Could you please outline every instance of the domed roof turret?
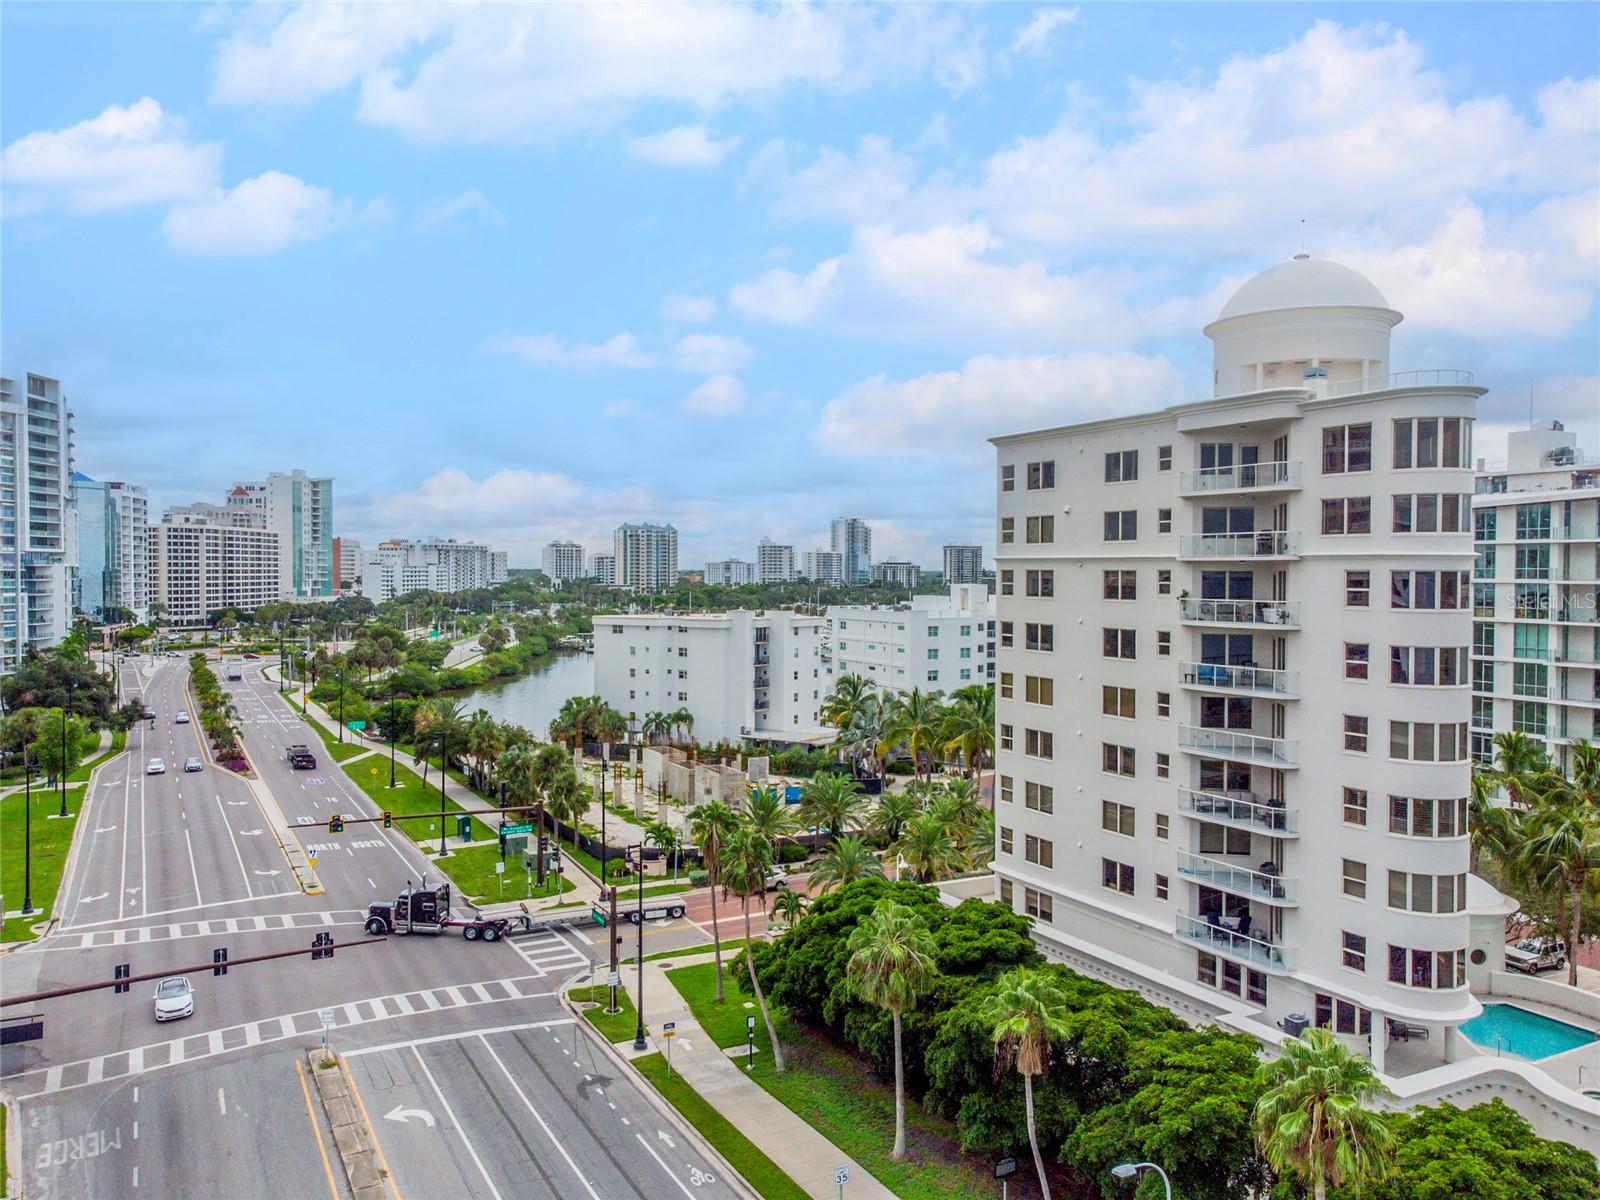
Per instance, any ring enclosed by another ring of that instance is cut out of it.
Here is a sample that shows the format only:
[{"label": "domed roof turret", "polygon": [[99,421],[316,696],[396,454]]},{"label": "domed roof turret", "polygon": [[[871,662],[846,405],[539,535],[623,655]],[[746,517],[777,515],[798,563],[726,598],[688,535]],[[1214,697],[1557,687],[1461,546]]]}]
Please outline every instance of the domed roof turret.
[{"label": "domed roof turret", "polygon": [[1225,304],[1218,316],[1217,321],[1255,313],[1309,307],[1357,307],[1389,310],[1390,306],[1376,287],[1358,272],[1334,262],[1314,259],[1302,254],[1289,261],[1269,268],[1244,283]]}]

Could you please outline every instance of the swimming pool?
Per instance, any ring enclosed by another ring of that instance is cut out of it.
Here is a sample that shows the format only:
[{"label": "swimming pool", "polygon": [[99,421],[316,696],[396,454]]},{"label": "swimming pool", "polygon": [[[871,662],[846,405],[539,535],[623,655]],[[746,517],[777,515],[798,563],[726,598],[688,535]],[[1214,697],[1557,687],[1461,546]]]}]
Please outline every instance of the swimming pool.
[{"label": "swimming pool", "polygon": [[1462,1024],[1459,1031],[1470,1041],[1490,1053],[1498,1053],[1531,1060],[1542,1059],[1599,1041],[1600,1034],[1511,1004],[1486,1004],[1482,1014]]}]

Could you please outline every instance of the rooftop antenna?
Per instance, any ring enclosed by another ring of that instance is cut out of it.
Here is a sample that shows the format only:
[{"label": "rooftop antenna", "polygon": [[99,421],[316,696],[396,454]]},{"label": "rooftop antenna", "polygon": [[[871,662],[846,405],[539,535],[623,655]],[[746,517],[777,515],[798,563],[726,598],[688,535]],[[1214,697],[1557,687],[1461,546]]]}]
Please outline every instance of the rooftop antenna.
[{"label": "rooftop antenna", "polygon": [[1299,252],[1294,256],[1298,259],[1305,259],[1309,257],[1306,248],[1306,220],[1303,216],[1300,220],[1300,241]]}]

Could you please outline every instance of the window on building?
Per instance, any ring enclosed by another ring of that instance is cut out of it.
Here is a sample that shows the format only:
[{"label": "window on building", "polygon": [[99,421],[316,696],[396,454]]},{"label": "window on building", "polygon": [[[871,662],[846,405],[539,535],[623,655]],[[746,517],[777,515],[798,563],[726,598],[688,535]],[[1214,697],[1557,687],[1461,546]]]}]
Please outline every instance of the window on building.
[{"label": "window on building", "polygon": [[1026,573],[1026,593],[1028,597],[1045,598],[1054,597],[1054,569],[1028,569]]},{"label": "window on building", "polygon": [[1048,868],[1053,866],[1053,845],[1051,841],[1029,834],[1025,838],[1025,860],[1030,863]]},{"label": "window on building", "polygon": [[1443,875],[1421,874],[1390,869],[1388,873],[1388,906],[1393,909],[1409,912],[1451,914],[1463,911],[1466,906],[1465,885],[1466,873]]},{"label": "window on building", "polygon": [[1165,595],[1169,595],[1171,591],[1172,573],[1170,569],[1158,569],[1157,574],[1157,582],[1158,594]]},{"label": "window on building", "polygon": [[1525,545],[1515,547],[1515,556],[1514,577],[1519,580],[1544,580],[1550,578],[1551,546],[1547,544]]},{"label": "window on building", "polygon": [[1251,835],[1249,831],[1210,823],[1201,823],[1200,828],[1199,847],[1201,854],[1214,855],[1226,855],[1249,854],[1251,847]]},{"label": "window on building", "polygon": [[1048,677],[1025,676],[1025,699],[1028,703],[1048,706],[1053,705],[1053,679]]},{"label": "window on building", "polygon": [[1168,631],[1157,631],[1157,652],[1158,656],[1170,656],[1172,647],[1171,644],[1171,633]]},{"label": "window on building", "polygon": [[1347,679],[1367,680],[1369,676],[1369,644],[1345,642],[1344,647],[1344,674]]},{"label": "window on building", "polygon": [[1013,853],[1013,829],[1002,826],[999,829],[999,847],[1001,853],[1009,855]]},{"label": "window on building", "polygon": [[1167,814],[1157,813],[1154,817],[1155,837],[1160,840],[1168,840],[1170,836],[1170,819]]},{"label": "window on building", "polygon": [[1158,508],[1157,512],[1158,516],[1158,534],[1170,534],[1172,531],[1172,508]]},{"label": "window on building", "polygon": [[1459,532],[1470,528],[1470,493],[1423,493],[1412,495],[1398,494],[1393,497],[1393,533]]},{"label": "window on building", "polygon": [[1010,464],[1000,465],[1000,492],[1013,492],[1015,487],[1015,464]]},{"label": "window on building", "polygon": [[1346,570],[1345,575],[1345,602],[1347,607],[1370,607],[1370,570]]},{"label": "window on building", "polygon": [[1103,715],[1114,717],[1131,719],[1135,718],[1135,689],[1107,685],[1103,685],[1102,690],[1103,697],[1102,708]]},{"label": "window on building", "polygon": [[1104,515],[1104,541],[1128,541],[1135,540],[1137,536],[1137,510],[1108,511]]},{"label": "window on building", "polygon": [[1102,886],[1126,895],[1133,895],[1135,891],[1135,874],[1133,865],[1118,862],[1108,859],[1102,859]]},{"label": "window on building", "polygon": [[1014,646],[1014,623],[1010,621],[1002,621],[999,626],[1000,630],[1000,645],[1004,648],[1010,648]]},{"label": "window on building", "polygon": [[1136,631],[1130,629],[1102,628],[1103,657],[1125,659],[1136,659]]},{"label": "window on building", "polygon": [[1000,543],[1005,544],[1014,544],[1015,517],[1000,517]]},{"label": "window on building", "polygon": [[1322,533],[1326,535],[1367,534],[1371,532],[1370,519],[1370,497],[1351,497],[1349,498],[1323,499],[1322,504]]},{"label": "window on building", "polygon": [[1103,598],[1107,600],[1128,601],[1135,600],[1137,592],[1137,576],[1134,570],[1104,570],[1103,575]]},{"label": "window on building", "polygon": [[1322,468],[1324,474],[1371,471],[1371,423],[1346,426],[1325,427],[1322,432]]},{"label": "window on building", "polygon": [[1135,777],[1135,748],[1115,745],[1107,743],[1102,745],[1102,770],[1108,773],[1129,777]]},{"label": "window on building", "polygon": [[1169,880],[1167,875],[1157,873],[1154,877],[1154,882],[1155,898],[1159,900],[1167,900],[1169,897]]},{"label": "window on building", "polygon": [[1026,540],[1028,544],[1048,544],[1053,543],[1054,515],[1043,515],[1026,517]]},{"label": "window on building", "polygon": [[999,571],[999,588],[1001,596],[1010,596],[1014,594],[1014,570],[1007,568]]},{"label": "window on building", "polygon": [[939,648],[928,648],[926,652],[927,659],[931,661],[935,661],[939,659]]},{"label": "window on building", "polygon": [[1429,838],[1453,838],[1468,834],[1467,797],[1445,798],[1405,797],[1392,795],[1388,797],[1389,809],[1389,832],[1402,836]]},{"label": "window on building", "polygon": [[1512,730],[1538,737],[1544,737],[1548,735],[1547,714],[1547,705],[1540,703],[1517,700],[1512,703]]},{"label": "window on building", "polygon": [[1367,894],[1367,867],[1365,863],[1345,858],[1342,862],[1342,890],[1345,895],[1355,898],[1365,899]]},{"label": "window on building", "polygon": [[1025,624],[1025,647],[1030,650],[1047,651],[1053,651],[1053,624],[1030,623]]},{"label": "window on building", "polygon": [[1053,488],[1055,484],[1055,462],[1051,460],[1027,463],[1027,490],[1041,490]]},{"label": "window on building", "polygon": [[1366,966],[1367,940],[1365,936],[1342,930],[1342,966],[1356,971],[1365,972]]},{"label": "window on building", "polygon": [[1394,469],[1429,468],[1461,468],[1471,466],[1471,440],[1472,420],[1465,418],[1416,418],[1394,420]]},{"label": "window on building", "polygon": [[1368,744],[1369,720],[1364,716],[1345,715],[1343,719],[1344,734],[1343,745],[1344,750],[1363,753],[1367,752]]},{"label": "window on building", "polygon": [[1171,714],[1171,693],[1158,690],[1156,694],[1156,715],[1161,718],[1168,718]]},{"label": "window on building", "polygon": [[1165,779],[1170,777],[1170,755],[1165,752],[1155,752],[1155,773],[1157,778]]},{"label": "window on building", "polygon": [[1343,819],[1345,823],[1360,826],[1366,826],[1368,815],[1368,794],[1366,790],[1346,786],[1342,789],[1343,797]]},{"label": "window on building", "polygon": [[1014,887],[1011,880],[1002,878],[999,882],[999,901],[1009,907],[1012,907],[1014,903]]},{"label": "window on building", "polygon": [[1138,450],[1111,451],[1105,454],[1105,482],[1110,483],[1135,481],[1138,476]]},{"label": "window on building", "polygon": [[1158,471],[1169,471],[1172,467],[1172,445],[1162,445],[1157,447],[1158,457]]},{"label": "window on building", "polygon": [[1029,756],[1048,760],[1053,758],[1053,736],[1051,732],[1032,729],[1025,729],[1025,754]]},{"label": "window on building", "polygon": [[939,671],[936,669],[931,669],[926,672],[926,679],[928,683],[939,682]]},{"label": "window on building", "polygon": [[1031,888],[1024,888],[1024,903],[1026,915],[1033,917],[1045,923],[1051,923],[1053,919],[1052,914],[1052,899],[1049,895]]},{"label": "window on building", "polygon": [[1552,519],[1552,506],[1548,503],[1530,503],[1517,506],[1515,521],[1516,541],[1547,540],[1551,537]]},{"label": "window on building", "polygon": [[1465,950],[1436,951],[1410,949],[1390,944],[1388,948],[1388,977],[1390,982],[1416,988],[1443,989],[1465,986]]},{"label": "window on building", "polygon": [[1467,722],[1439,724],[1420,722],[1390,721],[1390,757],[1403,760],[1429,762],[1452,762],[1465,760],[1468,752]]},{"label": "window on building", "polygon": [[1014,699],[1014,677],[1012,672],[1001,672],[999,676],[999,693],[1001,699]]},{"label": "window on building", "polygon": [[1002,774],[999,778],[999,795],[1001,803],[1014,803],[1014,777]]},{"label": "window on building", "polygon": [[1025,799],[1025,808],[1047,814],[1053,814],[1053,787],[1032,781],[1025,781],[1024,787]]},{"label": "window on building", "polygon": [[999,737],[999,749],[1010,752],[1014,747],[1014,727],[1010,724],[1002,723],[998,725]]}]

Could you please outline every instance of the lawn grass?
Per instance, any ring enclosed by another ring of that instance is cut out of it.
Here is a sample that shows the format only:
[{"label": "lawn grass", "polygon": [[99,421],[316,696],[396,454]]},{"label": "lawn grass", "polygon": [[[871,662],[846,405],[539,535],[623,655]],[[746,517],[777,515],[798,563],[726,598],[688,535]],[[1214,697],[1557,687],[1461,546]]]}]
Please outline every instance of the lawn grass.
[{"label": "lawn grass", "polygon": [[[699,954],[703,953],[710,954],[714,952],[714,943],[709,942],[702,945],[687,947],[654,953],[646,956],[646,961]],[[733,956],[743,949],[746,944],[743,938],[731,941],[723,940],[722,947],[725,969]],[[714,969],[714,960],[710,965]]]},{"label": "lawn grass", "polygon": [[960,1153],[955,1124],[924,1111],[911,1099],[906,1106],[908,1153],[904,1160],[891,1158],[894,1134],[894,1088],[879,1081],[864,1061],[820,1034],[790,1020],[779,1008],[771,1012],[784,1050],[786,1069],[781,1076],[774,1071],[766,1031],[757,1009],[742,1007],[753,1000],[737,990],[735,978],[727,978],[725,1004],[715,1005],[713,963],[669,970],[668,978],[689,1004],[697,1020],[721,1047],[745,1045],[747,1016],[756,1014],[756,1060],[750,1077],[904,1200],[960,1200],[993,1193],[991,1165]]},{"label": "lawn grass", "polygon": [[[58,890],[86,789],[80,784],[67,788],[67,808],[73,819],[51,819],[60,809],[59,793],[36,788],[32,794],[31,812],[27,814],[31,822],[31,896],[36,912],[27,918],[15,917],[5,921],[0,930],[0,942],[32,941],[36,936],[30,926],[47,920]],[[20,910],[24,896],[24,795],[20,792],[0,799],[0,893],[8,910]]]},{"label": "lawn grass", "polygon": [[318,720],[308,718],[307,722],[320,737],[328,754],[336,761],[342,762],[375,747],[353,740],[354,733],[341,744],[337,739],[337,734],[328,731]]},{"label": "lawn grass", "polygon": [[86,783],[92,770],[124,750],[126,745],[127,735],[125,731],[117,730],[112,732],[111,746],[107,751],[92,758],[82,764],[68,775],[69,783]]},{"label": "lawn grass", "polygon": [[[605,985],[572,989],[568,994],[575,1003],[593,1001],[597,1007],[581,1010],[584,1016],[611,1043],[631,1042],[636,1033],[637,1017],[636,1010],[625,988],[618,987],[617,998],[620,1011],[615,1014],[609,1014],[604,1010],[609,1001],[610,988]],[[647,1035],[650,1027],[646,1025]]]},{"label": "lawn grass", "polygon": [[750,1186],[766,1200],[810,1200],[805,1191],[676,1074],[668,1079],[666,1060],[660,1053],[653,1053],[633,1060],[632,1064],[689,1123],[729,1161]]},{"label": "lawn grass", "polygon": [[[437,785],[425,786],[419,776],[403,766],[395,765],[396,788],[388,788],[389,764],[365,759],[349,767],[346,773],[380,808],[399,816],[434,814],[435,820],[413,820],[397,821],[395,826],[420,844],[439,838],[438,815],[440,811],[440,799]],[[462,811],[456,802],[447,798],[445,804],[449,827],[446,831],[451,838],[455,837],[454,814]],[[480,821],[494,837],[498,830]]]},{"label": "lawn grass", "polygon": [[[507,857],[504,877],[495,874],[495,866],[501,862],[498,844],[453,848],[445,858],[432,858],[433,864],[453,881],[458,895],[478,903],[492,903],[503,899],[514,900],[529,899],[528,876],[518,857]],[[572,883],[552,873],[547,873],[545,889],[541,890],[535,880],[533,894],[536,898],[575,890]]]}]

